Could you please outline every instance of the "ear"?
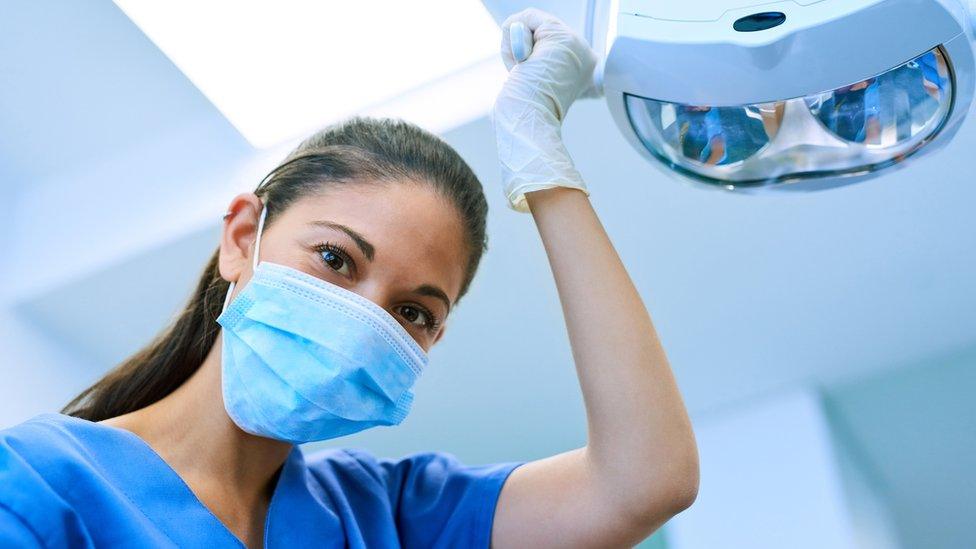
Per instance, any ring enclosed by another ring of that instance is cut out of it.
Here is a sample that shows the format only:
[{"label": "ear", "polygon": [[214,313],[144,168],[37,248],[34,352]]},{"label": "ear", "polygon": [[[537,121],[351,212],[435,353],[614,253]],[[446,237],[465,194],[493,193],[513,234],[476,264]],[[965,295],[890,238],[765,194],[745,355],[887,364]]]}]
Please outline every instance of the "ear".
[{"label": "ear", "polygon": [[219,271],[222,278],[231,282],[238,282],[244,274],[249,272],[258,223],[263,206],[261,201],[254,193],[244,193],[235,197],[230,204],[225,217],[219,252]]}]

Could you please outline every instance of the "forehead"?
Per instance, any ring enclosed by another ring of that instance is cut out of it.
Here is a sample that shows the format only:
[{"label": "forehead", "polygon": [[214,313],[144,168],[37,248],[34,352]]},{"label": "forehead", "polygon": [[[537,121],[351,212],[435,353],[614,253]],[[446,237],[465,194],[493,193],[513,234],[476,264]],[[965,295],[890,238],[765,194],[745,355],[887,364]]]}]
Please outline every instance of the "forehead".
[{"label": "forehead", "polygon": [[304,234],[317,230],[315,222],[326,221],[344,225],[362,235],[375,249],[374,260],[365,268],[408,284],[434,284],[442,287],[454,301],[462,285],[468,252],[462,222],[456,207],[428,184],[409,181],[385,182],[343,183],[324,186],[322,191],[297,200],[276,218],[273,226]]}]

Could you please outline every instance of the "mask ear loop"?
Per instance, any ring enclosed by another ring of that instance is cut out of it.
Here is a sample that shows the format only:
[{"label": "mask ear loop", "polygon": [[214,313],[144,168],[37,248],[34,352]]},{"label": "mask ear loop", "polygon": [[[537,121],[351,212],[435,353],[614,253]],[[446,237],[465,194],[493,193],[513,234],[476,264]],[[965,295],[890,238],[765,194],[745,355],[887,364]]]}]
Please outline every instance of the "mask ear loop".
[{"label": "mask ear loop", "polygon": [[[255,242],[252,264],[252,271],[256,271],[259,263],[259,256],[261,240],[264,228],[268,208],[264,206],[260,215]],[[231,300],[231,297],[236,286],[236,281],[231,281],[228,288],[222,310],[226,310]]]}]

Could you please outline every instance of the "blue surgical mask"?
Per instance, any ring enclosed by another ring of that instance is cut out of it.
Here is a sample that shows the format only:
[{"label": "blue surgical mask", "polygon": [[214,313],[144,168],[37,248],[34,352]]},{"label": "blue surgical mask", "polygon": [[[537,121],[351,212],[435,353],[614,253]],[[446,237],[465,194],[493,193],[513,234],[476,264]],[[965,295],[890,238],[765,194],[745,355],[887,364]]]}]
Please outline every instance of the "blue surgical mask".
[{"label": "blue surgical mask", "polygon": [[373,426],[399,424],[409,412],[413,398],[411,388],[427,363],[426,353],[386,310],[360,295],[284,265],[257,261],[267,208],[263,208],[255,241],[253,277],[231,303],[234,282],[229,288],[223,311],[217,321],[222,327],[222,389],[225,408],[234,422],[243,430],[256,435],[296,443],[325,440],[354,433]]}]

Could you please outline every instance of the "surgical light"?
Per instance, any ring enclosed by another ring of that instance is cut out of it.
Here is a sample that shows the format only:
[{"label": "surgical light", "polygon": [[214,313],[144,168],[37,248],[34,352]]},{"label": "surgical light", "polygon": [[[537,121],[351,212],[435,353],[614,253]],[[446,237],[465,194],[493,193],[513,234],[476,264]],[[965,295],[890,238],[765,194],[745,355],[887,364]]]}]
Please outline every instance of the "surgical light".
[{"label": "surgical light", "polygon": [[612,116],[628,141],[649,159],[693,181],[735,190],[774,186],[799,190],[828,187],[867,179],[943,146],[958,129],[970,106],[974,85],[972,26],[968,7],[957,0],[794,0],[777,2],[713,0],[666,2],[646,0],[595,1],[588,22],[588,35],[598,51],[605,52],[602,80]]}]

